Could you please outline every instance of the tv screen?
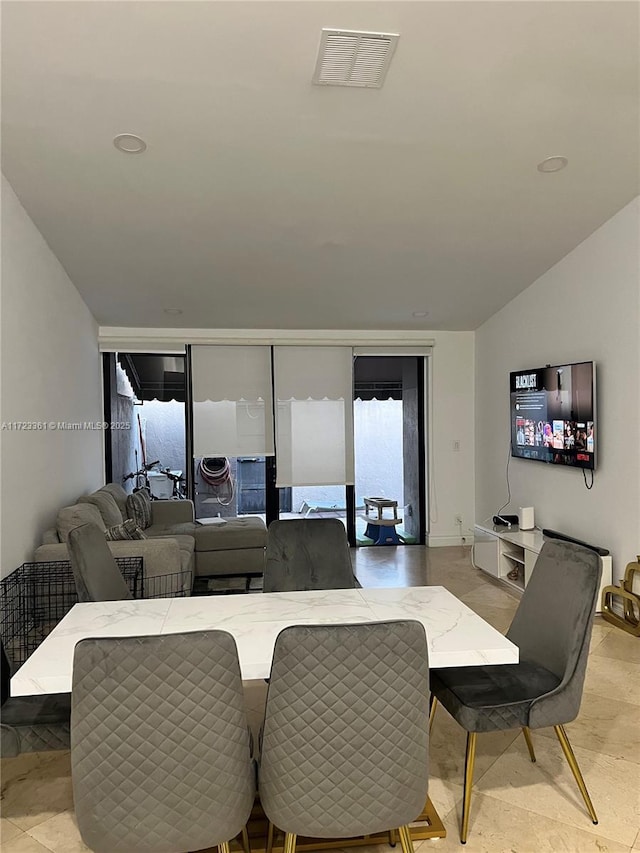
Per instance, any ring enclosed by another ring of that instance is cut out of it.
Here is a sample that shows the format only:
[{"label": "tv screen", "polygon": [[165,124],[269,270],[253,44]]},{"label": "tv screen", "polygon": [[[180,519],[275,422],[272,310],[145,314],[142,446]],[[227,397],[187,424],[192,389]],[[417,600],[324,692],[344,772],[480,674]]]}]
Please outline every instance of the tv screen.
[{"label": "tv screen", "polygon": [[515,457],[594,470],[596,455],[595,366],[592,361],[510,372],[511,428],[511,454]]}]

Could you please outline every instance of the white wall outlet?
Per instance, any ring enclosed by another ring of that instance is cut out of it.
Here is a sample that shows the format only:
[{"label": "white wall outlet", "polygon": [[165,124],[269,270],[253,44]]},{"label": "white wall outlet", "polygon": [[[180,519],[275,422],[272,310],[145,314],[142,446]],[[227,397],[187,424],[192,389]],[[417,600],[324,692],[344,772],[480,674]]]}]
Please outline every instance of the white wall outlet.
[{"label": "white wall outlet", "polygon": [[455,452],[459,452],[461,448],[461,444],[460,440],[453,440],[452,445],[453,451]]},{"label": "white wall outlet", "polygon": [[458,513],[460,514],[456,514],[455,519],[455,523],[458,525],[462,525],[463,523],[463,518],[462,514]]}]

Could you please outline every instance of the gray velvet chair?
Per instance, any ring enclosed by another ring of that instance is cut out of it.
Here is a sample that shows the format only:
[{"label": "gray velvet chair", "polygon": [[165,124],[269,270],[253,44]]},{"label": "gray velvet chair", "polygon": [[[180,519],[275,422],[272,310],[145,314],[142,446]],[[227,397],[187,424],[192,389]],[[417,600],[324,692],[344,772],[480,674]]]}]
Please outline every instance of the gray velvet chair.
[{"label": "gray velvet chair", "polygon": [[432,697],[431,724],[435,715],[436,703],[440,702],[467,732],[467,737],[461,841],[466,844],[477,733],[522,727],[531,760],[536,761],[530,729],[553,726],[594,825],[598,820],[563,725],[576,718],[580,707],[594,612],[600,583],[601,563],[597,553],[572,543],[553,541],[544,544],[506,636],[519,647],[520,660],[519,664],[441,669],[433,672],[431,680]]},{"label": "gray velvet chair", "polygon": [[167,635],[81,640],[75,647],[72,690],[71,753],[74,800],[78,825],[83,841],[97,853],[184,853],[217,845],[221,853],[229,853],[228,842],[244,830],[254,801],[255,779],[237,650],[233,636],[220,630]]},{"label": "gray velvet chair", "polygon": [[107,544],[104,533],[94,524],[87,523],[70,531],[68,539],[69,556],[74,576],[79,602],[89,602],[130,599],[133,597]]},{"label": "gray velvet chair", "polygon": [[276,640],[266,707],[259,774],[260,800],[270,823],[267,850],[272,846],[274,825],[285,832],[285,853],[294,853],[297,835],[333,839],[398,830],[404,853],[413,849],[408,826],[424,808],[428,789],[428,653],[424,627],[414,620],[350,625],[291,626],[282,631]]},{"label": "gray velvet chair", "polygon": [[344,525],[337,519],[297,519],[274,521],[269,525],[268,532],[263,588],[264,592],[273,592],[301,590],[353,588],[359,585],[354,577],[349,547]]},{"label": "gray velvet chair", "polygon": [[71,701],[70,694],[53,694],[40,696],[10,697],[10,684],[11,668],[3,646],[0,640],[1,689],[0,732],[0,758],[14,757],[25,752],[34,752],[70,749],[70,723]]}]

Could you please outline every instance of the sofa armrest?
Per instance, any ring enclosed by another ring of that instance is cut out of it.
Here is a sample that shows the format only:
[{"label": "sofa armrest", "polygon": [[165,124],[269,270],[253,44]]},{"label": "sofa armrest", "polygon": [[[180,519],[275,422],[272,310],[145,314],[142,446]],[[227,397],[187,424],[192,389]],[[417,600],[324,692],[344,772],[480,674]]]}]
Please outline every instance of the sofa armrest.
[{"label": "sofa armrest", "polygon": [[181,555],[177,541],[169,538],[165,539],[155,539],[116,541],[108,543],[114,557],[142,557],[143,561],[145,577],[150,578],[181,572]]},{"label": "sofa armrest", "polygon": [[[165,538],[116,541],[107,542],[114,557],[143,557],[145,576],[149,578],[181,572],[181,556],[178,544],[175,539]],[[70,559],[66,543],[43,545],[37,548],[34,556],[35,562],[56,561],[65,561]]]},{"label": "sofa armrest", "polygon": [[181,523],[194,521],[194,505],[192,501],[186,500],[157,500],[152,502],[152,524],[167,526]]}]

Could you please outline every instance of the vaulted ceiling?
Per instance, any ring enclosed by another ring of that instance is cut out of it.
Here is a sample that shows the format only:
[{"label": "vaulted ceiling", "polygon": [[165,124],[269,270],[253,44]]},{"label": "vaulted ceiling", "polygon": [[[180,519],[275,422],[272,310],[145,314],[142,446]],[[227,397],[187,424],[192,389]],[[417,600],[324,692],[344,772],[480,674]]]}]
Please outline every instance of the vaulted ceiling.
[{"label": "vaulted ceiling", "polygon": [[[102,325],[234,328],[475,329],[638,194],[638,4],[625,2],[26,2],[2,2],[2,170],[97,319]],[[311,82],[322,27],[395,32],[401,35],[383,89],[314,86]],[[112,138],[125,131],[139,135],[148,143],[144,154],[128,155],[115,149]],[[568,167],[551,175],[539,172],[536,165],[553,154],[568,157]]]}]

